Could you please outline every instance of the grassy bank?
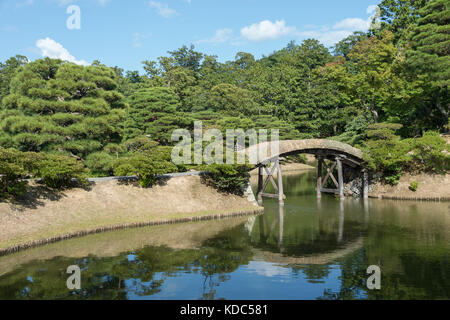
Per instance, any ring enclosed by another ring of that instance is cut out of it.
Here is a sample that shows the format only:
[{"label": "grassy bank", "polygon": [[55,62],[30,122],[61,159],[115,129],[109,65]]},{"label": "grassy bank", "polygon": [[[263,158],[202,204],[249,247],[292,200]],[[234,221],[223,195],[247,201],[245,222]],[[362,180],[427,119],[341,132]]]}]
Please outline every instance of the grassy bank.
[{"label": "grassy bank", "polygon": [[39,195],[29,195],[28,201],[20,203],[0,203],[0,226],[3,231],[0,235],[0,251],[5,253],[69,238],[105,231],[125,228],[212,219],[235,215],[255,214],[263,209],[256,206],[244,196],[240,196],[221,193],[203,184],[198,176],[174,178],[163,182],[149,189],[145,189],[132,184],[126,184],[116,181],[109,181],[92,185],[89,190],[81,189],[73,189],[55,194],[43,192]]}]

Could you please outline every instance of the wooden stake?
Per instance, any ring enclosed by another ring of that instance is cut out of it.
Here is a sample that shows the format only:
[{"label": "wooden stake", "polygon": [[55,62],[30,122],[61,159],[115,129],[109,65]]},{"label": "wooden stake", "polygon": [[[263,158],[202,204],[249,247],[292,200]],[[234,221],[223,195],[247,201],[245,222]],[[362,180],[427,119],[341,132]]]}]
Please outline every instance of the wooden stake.
[{"label": "wooden stake", "polygon": [[317,181],[317,198],[321,198],[322,180],[322,165],[323,161],[322,157],[317,157],[318,161]]},{"label": "wooden stake", "polygon": [[336,157],[337,164],[338,168],[338,183],[339,195],[341,200],[344,199],[344,191],[343,172],[343,168],[341,159],[338,157]]},{"label": "wooden stake", "polygon": [[278,168],[278,175],[277,173],[278,179],[278,197],[280,205],[284,205],[284,199],[283,186],[282,175],[282,171],[279,159],[278,157],[276,161],[276,165]]}]

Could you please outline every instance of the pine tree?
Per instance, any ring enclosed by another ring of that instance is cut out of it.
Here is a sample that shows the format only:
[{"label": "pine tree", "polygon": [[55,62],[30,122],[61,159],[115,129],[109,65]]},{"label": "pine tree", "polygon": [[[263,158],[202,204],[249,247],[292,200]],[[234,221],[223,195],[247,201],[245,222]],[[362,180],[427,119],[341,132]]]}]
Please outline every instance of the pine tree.
[{"label": "pine tree", "polygon": [[411,42],[411,49],[406,52],[408,69],[415,79],[416,87],[420,89],[418,97],[419,101],[417,111],[418,116],[427,120],[426,126],[430,128],[442,128],[446,126],[448,130],[449,104],[450,104],[448,90],[450,75],[450,3],[445,0],[431,0],[418,12],[421,16],[416,27],[412,30],[410,38]]},{"label": "pine tree", "polygon": [[423,8],[419,12],[421,16],[416,27],[412,30],[411,43],[412,48],[407,53],[409,64],[416,74],[426,76],[432,82],[433,86],[441,87],[448,87],[450,76],[450,4],[447,0],[432,0]]},{"label": "pine tree", "polygon": [[191,127],[192,120],[184,114],[180,112],[181,105],[178,97],[172,89],[165,87],[153,87],[139,90],[134,93],[129,97],[128,101],[130,105],[128,109],[124,127],[124,140],[128,140],[143,135],[147,135],[153,140],[158,142],[163,145],[170,144],[172,131],[181,128]]},{"label": "pine tree", "polygon": [[10,86],[10,93],[3,101],[3,107],[0,113],[0,145],[25,151],[61,153],[82,159],[92,152],[100,151],[107,143],[120,141],[120,123],[123,117],[125,106],[122,95],[116,91],[115,74],[113,70],[104,66],[91,66],[85,67],[52,59],[46,58],[24,65],[12,80]]}]

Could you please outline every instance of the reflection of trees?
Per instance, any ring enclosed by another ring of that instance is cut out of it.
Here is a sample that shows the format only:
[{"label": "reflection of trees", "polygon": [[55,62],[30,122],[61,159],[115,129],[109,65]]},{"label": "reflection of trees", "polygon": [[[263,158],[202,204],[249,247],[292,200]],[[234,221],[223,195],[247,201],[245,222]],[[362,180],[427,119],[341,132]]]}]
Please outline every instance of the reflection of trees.
[{"label": "reflection of trees", "polygon": [[229,230],[223,232],[214,238],[206,240],[203,244],[203,255],[199,262],[204,279],[203,294],[203,299],[215,299],[215,288],[221,283],[230,279],[230,277],[224,274],[234,272],[239,266],[248,264],[253,255],[250,245],[248,233],[244,227],[241,226],[236,228]]},{"label": "reflection of trees", "polygon": [[339,264],[341,269],[342,274],[340,278],[341,282],[340,292],[333,292],[330,290],[326,290],[323,296],[318,299],[337,300],[351,300],[363,298],[366,290],[366,269],[363,267],[366,266],[366,261],[364,249],[362,247],[361,249],[352,254],[347,256],[344,258],[339,260]]},{"label": "reflection of trees", "polygon": [[[339,260],[342,274],[341,279],[342,283],[339,292],[326,291],[321,299],[358,299],[366,297],[370,299],[406,299],[410,300],[423,299],[450,299],[450,256],[446,250],[446,245],[436,244],[435,248],[431,249],[426,247],[419,241],[412,239],[405,240],[400,230],[390,233],[380,234],[378,228],[372,228],[365,241],[365,247],[351,255]],[[379,265],[381,269],[381,290],[368,290],[366,286],[367,275],[366,270],[369,265]],[[378,226],[383,228],[386,226]]]},{"label": "reflection of trees", "polygon": [[[203,298],[210,299],[215,298],[215,288],[222,283],[230,279],[228,274],[236,270],[240,265],[248,264],[252,256],[247,235],[244,227],[240,226],[231,230],[225,231],[213,238],[206,241],[200,249],[192,249],[176,250],[166,247],[146,247],[131,254],[124,254],[110,258],[92,256],[81,259],[65,258],[59,257],[43,262],[31,262],[12,272],[0,277],[0,299],[127,299],[129,295],[140,296],[150,296],[159,292],[167,277],[176,276],[180,273],[201,273],[204,278],[203,289]],[[82,289],[76,292],[70,292],[66,286],[66,281],[69,275],[65,273],[67,266],[76,264],[82,269]]]},{"label": "reflection of trees", "polygon": [[304,265],[294,266],[292,267],[293,271],[298,275],[300,271],[304,273],[307,277],[308,281],[314,283],[319,282],[323,283],[328,276],[330,271],[330,266],[327,264],[322,265],[318,264],[312,264],[308,265]]}]

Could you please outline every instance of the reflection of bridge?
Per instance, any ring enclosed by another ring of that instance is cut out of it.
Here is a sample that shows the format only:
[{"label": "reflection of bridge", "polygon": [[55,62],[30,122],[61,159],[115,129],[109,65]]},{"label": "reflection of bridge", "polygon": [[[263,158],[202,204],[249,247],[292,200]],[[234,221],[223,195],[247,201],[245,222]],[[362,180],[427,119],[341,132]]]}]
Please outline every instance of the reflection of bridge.
[{"label": "reflection of bridge", "polygon": [[[264,235],[263,216],[258,217],[260,224],[259,230],[261,239],[269,237],[274,231],[276,223],[278,222],[278,235],[277,252],[264,249],[254,249],[254,260],[269,262],[284,266],[301,265],[322,265],[331,263],[356,251],[363,247],[364,242],[363,235],[348,241],[344,241],[344,202],[340,201],[339,214],[336,236],[337,244],[327,252],[321,252],[306,254],[302,254],[299,256],[288,255],[286,248],[283,243],[284,241],[285,217],[285,210],[284,206],[279,206],[278,219],[274,220],[272,224],[267,228],[268,234]],[[368,199],[364,199],[364,228],[367,228],[369,220],[369,204]],[[246,225],[247,229],[250,235],[253,228],[257,217],[250,217]],[[318,203],[318,218],[319,230],[321,227],[321,201],[319,198]]]},{"label": "reflection of bridge", "polygon": [[360,237],[355,240],[348,243],[343,247],[331,252],[319,254],[314,254],[301,257],[292,257],[284,255],[281,253],[277,253],[266,251],[258,250],[254,250],[255,253],[254,260],[274,263],[282,265],[308,265],[312,264],[317,265],[329,264],[359,249],[363,246],[363,239],[364,238]]},{"label": "reflection of bridge", "polygon": [[[340,198],[344,199],[344,166],[359,170],[363,173],[364,181],[364,197],[368,197],[368,180],[367,173],[362,166],[362,151],[347,144],[332,140],[314,139],[308,140],[294,140],[278,141],[262,143],[250,147],[245,150],[246,155],[258,159],[257,166],[259,168],[258,191],[258,201],[261,202],[263,197],[268,197],[277,198],[282,205],[284,202],[284,196],[282,180],[282,175],[280,163],[280,158],[297,154],[306,153],[315,155],[318,161],[317,188],[317,195],[320,199],[322,193],[330,193],[339,194]],[[276,194],[265,193],[269,180],[276,190]],[[324,188],[329,179],[331,179],[337,189]],[[337,180],[333,172],[337,167]],[[274,177],[276,173],[278,180],[278,184],[276,183]],[[266,173],[267,177],[264,181],[263,175]]]}]

